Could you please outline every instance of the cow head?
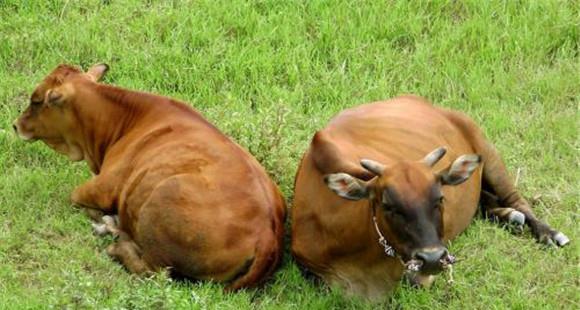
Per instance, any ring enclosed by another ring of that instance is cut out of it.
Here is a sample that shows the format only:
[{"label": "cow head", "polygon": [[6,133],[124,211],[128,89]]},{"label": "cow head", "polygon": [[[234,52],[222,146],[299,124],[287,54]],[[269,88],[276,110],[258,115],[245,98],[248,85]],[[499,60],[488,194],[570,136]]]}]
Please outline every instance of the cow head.
[{"label": "cow head", "polygon": [[342,198],[352,200],[369,199],[371,207],[376,208],[381,228],[388,242],[393,246],[403,262],[419,262],[420,272],[428,274],[436,273],[442,270],[449,255],[443,243],[442,211],[445,204],[442,187],[461,184],[469,178],[477,167],[481,160],[479,155],[463,155],[457,158],[451,165],[440,171],[432,171],[433,166],[446,154],[446,149],[441,147],[426,155],[422,160],[414,162],[402,161],[386,166],[375,161],[365,159],[360,162],[363,167],[377,176],[369,181],[364,181],[345,173],[327,174],[324,179],[328,187]]},{"label": "cow head", "polygon": [[13,122],[13,128],[20,138],[26,141],[32,141],[41,140],[58,152],[67,155],[73,160],[82,160],[82,152],[67,138],[67,134],[75,130],[75,111],[71,106],[75,98],[75,83],[82,81],[98,81],[108,69],[107,65],[99,64],[90,68],[86,73],[75,67],[68,65],[60,65],[49,74],[35,89],[30,98],[30,103],[23,113]]}]

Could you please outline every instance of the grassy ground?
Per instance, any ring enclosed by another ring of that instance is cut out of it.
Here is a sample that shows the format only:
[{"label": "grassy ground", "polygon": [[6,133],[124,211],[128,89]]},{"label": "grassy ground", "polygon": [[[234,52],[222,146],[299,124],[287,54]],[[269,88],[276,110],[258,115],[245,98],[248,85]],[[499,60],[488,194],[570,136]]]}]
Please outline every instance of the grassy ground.
[{"label": "grassy ground", "polygon": [[573,1],[270,1],[34,1],[0,0],[0,308],[148,308],[291,309],[372,308],[377,306],[344,297],[339,292],[303,279],[288,254],[281,269],[264,288],[225,295],[218,284],[175,283],[161,275],[148,280],[132,277],[102,252],[110,240],[93,237],[87,217],[70,206],[68,197],[74,187],[90,177],[85,164],[71,164],[41,144],[24,144],[11,133],[11,124],[39,79],[62,61],[86,66],[98,62],[108,62],[112,68],[105,82],[132,89],[147,90],[187,101],[225,132],[251,151],[280,185],[291,206],[293,178],[300,157],[314,131],[322,127],[338,111],[357,104],[408,93],[422,94],[440,105],[465,111],[478,121],[497,146],[512,172],[520,170],[519,187],[527,197],[541,196],[535,202],[536,213],[572,238],[572,245],[560,250],[540,248],[527,232],[516,236],[492,223],[478,220],[451,245],[451,249],[462,261],[455,266],[455,284],[447,287],[441,279],[428,291],[401,286],[384,306],[408,309],[532,309],[580,308],[579,202],[580,6]]}]

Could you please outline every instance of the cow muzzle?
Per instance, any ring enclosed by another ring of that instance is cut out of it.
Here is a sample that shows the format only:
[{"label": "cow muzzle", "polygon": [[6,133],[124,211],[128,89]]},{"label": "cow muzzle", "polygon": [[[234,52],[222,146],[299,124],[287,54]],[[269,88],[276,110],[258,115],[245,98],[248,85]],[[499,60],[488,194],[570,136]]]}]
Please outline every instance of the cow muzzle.
[{"label": "cow muzzle", "polygon": [[412,271],[416,272],[421,271],[422,273],[433,274],[438,273],[447,268],[455,262],[455,257],[449,253],[445,247],[430,247],[428,248],[423,248],[416,251],[415,250],[412,256],[412,259],[405,263],[405,266],[408,271]]},{"label": "cow muzzle", "polygon": [[33,140],[33,136],[32,134],[28,134],[24,132],[19,124],[18,120],[15,120],[12,124],[12,128],[19,138],[25,141],[31,141]]}]

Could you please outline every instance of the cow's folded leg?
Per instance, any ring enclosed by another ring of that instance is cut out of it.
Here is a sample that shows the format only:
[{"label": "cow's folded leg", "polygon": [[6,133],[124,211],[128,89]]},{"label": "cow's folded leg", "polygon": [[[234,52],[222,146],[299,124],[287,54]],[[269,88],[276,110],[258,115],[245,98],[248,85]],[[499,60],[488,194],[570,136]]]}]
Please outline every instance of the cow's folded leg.
[{"label": "cow's folded leg", "polygon": [[110,234],[115,237],[119,235],[118,222],[118,215],[106,215],[102,216],[100,221],[91,223],[94,233],[99,236],[104,236]]},{"label": "cow's folded leg", "polygon": [[105,215],[103,211],[97,209],[85,208],[83,210],[92,221],[96,223],[101,223],[102,221],[102,217]]},{"label": "cow's folded leg", "polygon": [[499,205],[498,197],[486,191],[482,191],[481,200],[482,207],[486,218],[496,221],[510,224],[514,225],[518,227],[522,227],[525,223],[525,215],[521,212],[512,208],[507,207],[503,207]]},{"label": "cow's folded leg", "polygon": [[152,268],[142,259],[141,252],[137,244],[136,244],[131,240],[121,240],[107,247],[107,254],[124,265],[129,272],[140,275],[148,275],[153,272]]},{"label": "cow's folded leg", "polygon": [[570,242],[569,238],[567,236],[551,227],[546,223],[537,218],[526,200],[515,191],[506,199],[504,198],[501,204],[506,206],[504,207],[490,208],[487,209],[488,214],[495,215],[508,222],[518,224],[527,224],[530,228],[537,241],[543,244],[550,245],[564,246]]},{"label": "cow's folded leg", "polygon": [[97,176],[75,189],[71,196],[71,199],[74,204],[84,208],[86,213],[93,221],[91,225],[95,234],[99,236],[103,236],[109,234],[117,235],[116,228],[115,218],[106,214],[110,214],[115,212],[113,203],[112,188],[108,185],[102,182],[104,176]]},{"label": "cow's folded leg", "polygon": [[485,199],[486,192],[491,192],[491,194],[497,196],[497,201],[498,209],[506,209],[506,211],[495,210],[494,212],[503,214],[503,218],[514,221],[521,221],[523,215],[524,221],[531,229],[535,237],[540,243],[551,245],[565,246],[570,240],[564,234],[552,228],[547,224],[536,217],[529,204],[520,194],[516,189],[515,185],[511,179],[503,162],[494,147],[490,144],[481,145],[478,152],[482,154],[485,161],[483,174],[484,188],[482,192],[482,199]]},{"label": "cow's folded leg", "polygon": [[485,217],[490,220],[501,224],[510,231],[518,234],[524,232],[525,215],[519,211],[512,208],[501,208],[503,207],[496,208],[484,207]]},{"label": "cow's folded leg", "polygon": [[[534,235],[539,242],[544,244],[551,245],[564,246],[570,242],[569,238],[561,232],[558,231],[549,226],[548,224],[536,218],[534,214],[529,207],[525,201],[519,202],[524,205],[521,208],[522,213],[525,215],[526,222],[530,227]],[[514,208],[519,209],[517,205],[515,205]]]},{"label": "cow's folded leg", "polygon": [[[116,212],[114,204],[114,189],[108,179],[106,180],[104,176],[96,176],[96,177],[77,187],[73,192],[71,196],[71,201],[76,205],[86,208],[102,212],[104,214],[110,214]],[[97,212],[90,211],[89,216],[94,219]]]},{"label": "cow's folded leg", "polygon": [[103,223],[96,222],[92,222],[91,225],[93,229],[94,234],[98,236],[104,236],[108,234],[109,233],[105,224]]}]

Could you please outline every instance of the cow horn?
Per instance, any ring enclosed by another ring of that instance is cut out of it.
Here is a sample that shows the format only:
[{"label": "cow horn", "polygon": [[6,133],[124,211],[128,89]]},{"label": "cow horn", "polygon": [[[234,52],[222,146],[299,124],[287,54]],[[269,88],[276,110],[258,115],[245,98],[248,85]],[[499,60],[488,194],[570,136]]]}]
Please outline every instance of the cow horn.
[{"label": "cow horn", "polygon": [[425,156],[422,160],[422,162],[426,164],[427,166],[432,167],[446,154],[447,150],[445,147],[439,147]]},{"label": "cow horn", "polygon": [[368,159],[362,159],[360,162],[361,166],[367,170],[375,174],[376,175],[382,175],[383,171],[384,171],[385,167],[384,165],[378,162]]}]

